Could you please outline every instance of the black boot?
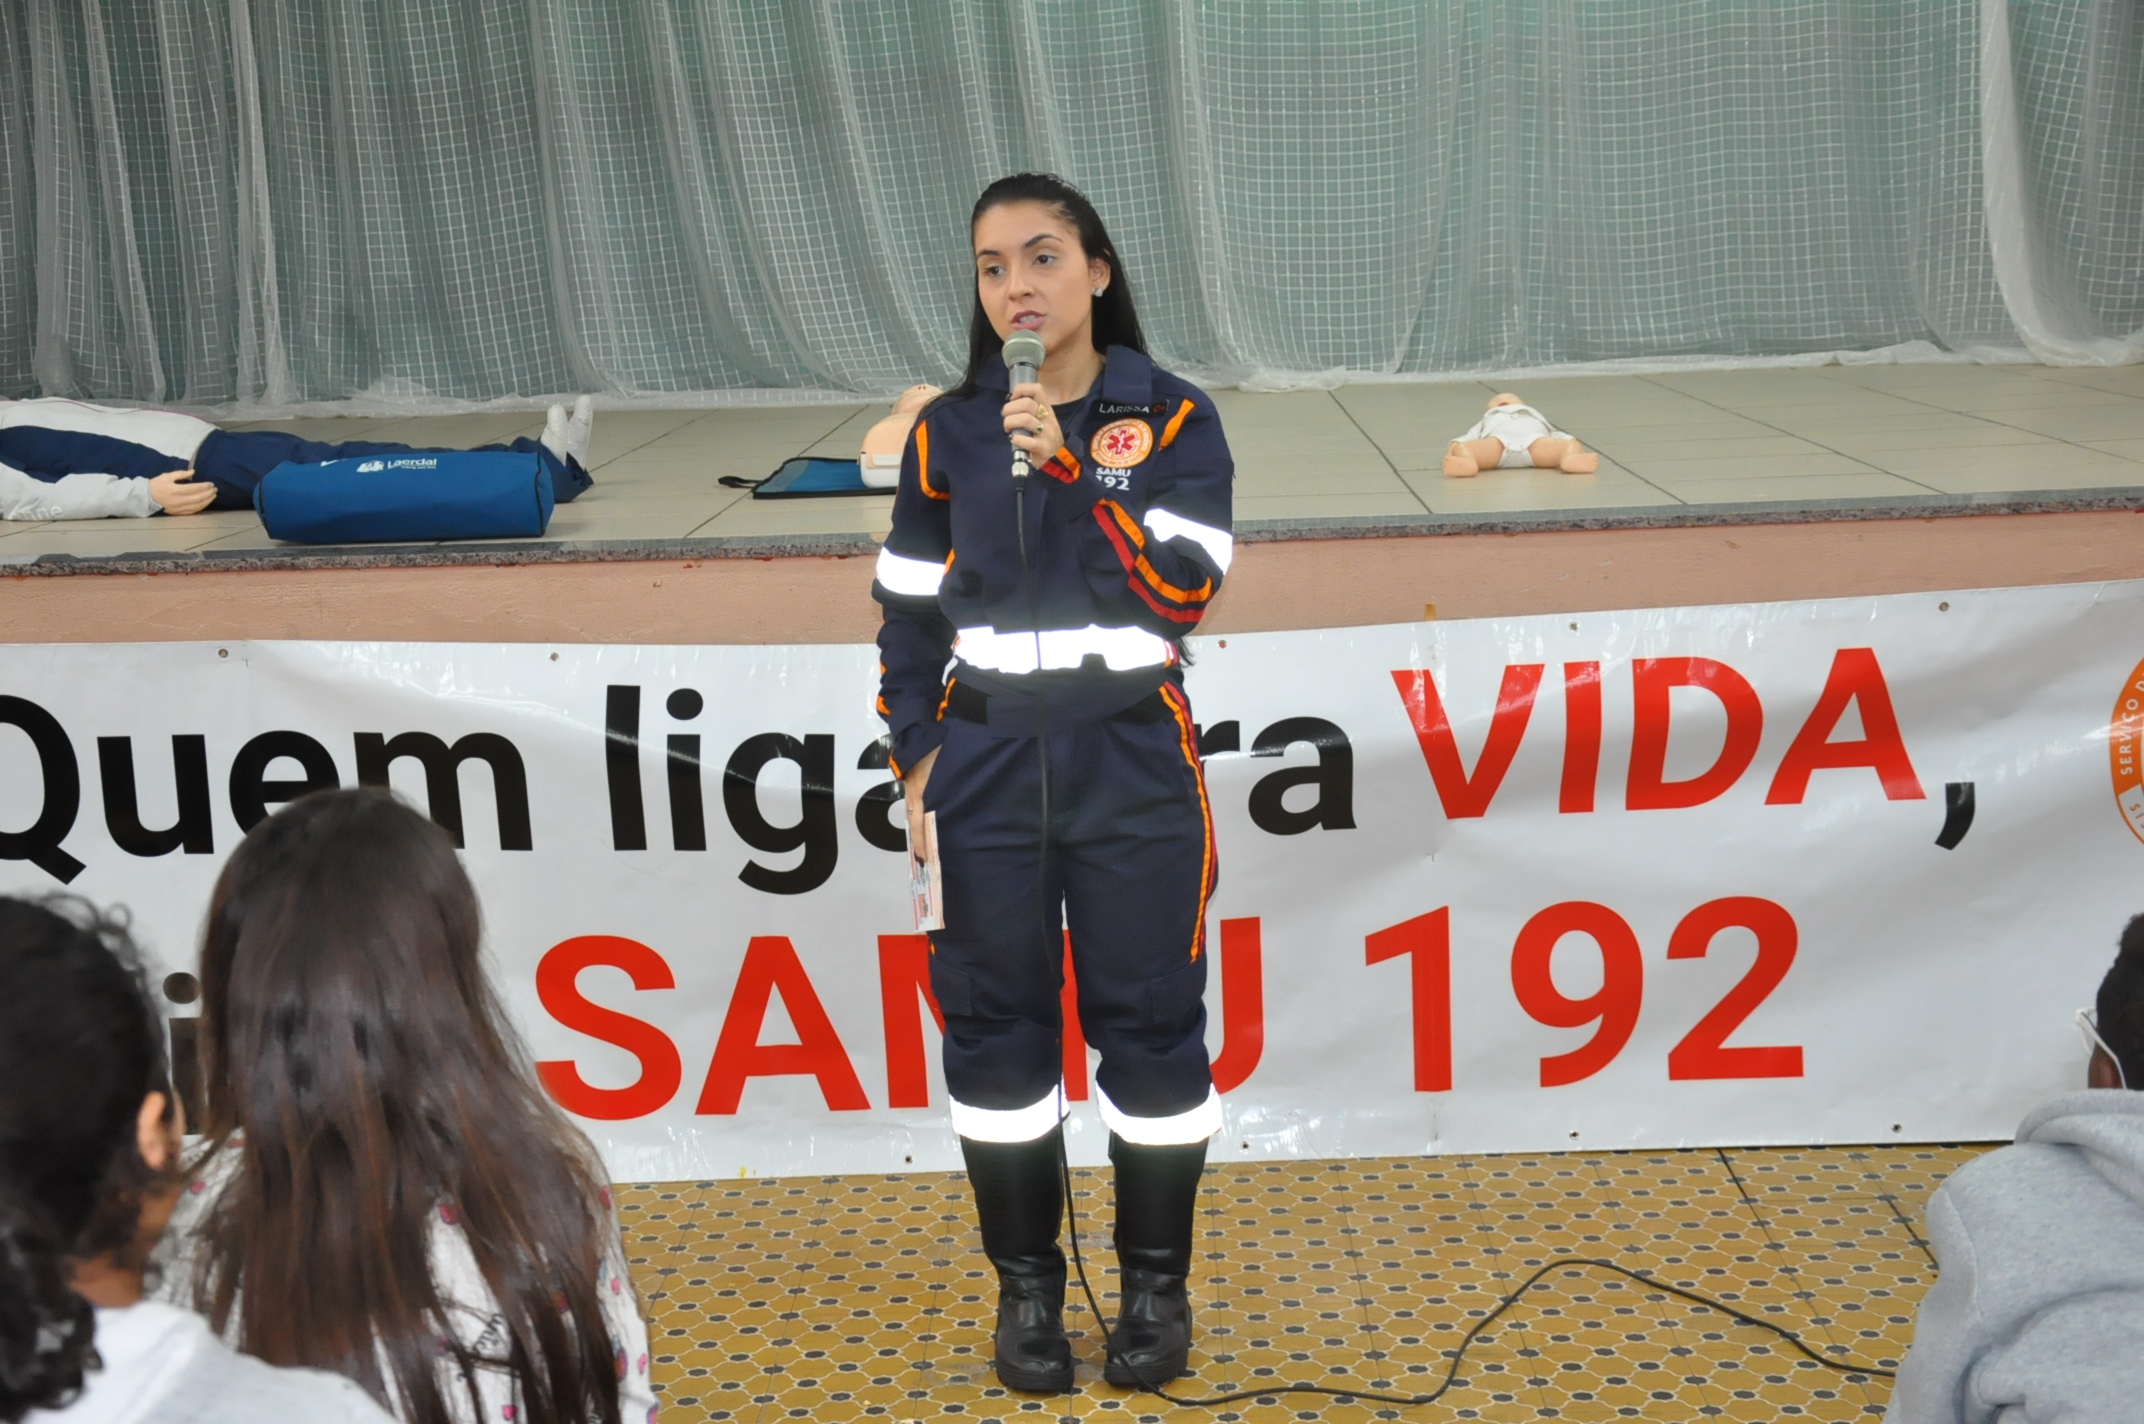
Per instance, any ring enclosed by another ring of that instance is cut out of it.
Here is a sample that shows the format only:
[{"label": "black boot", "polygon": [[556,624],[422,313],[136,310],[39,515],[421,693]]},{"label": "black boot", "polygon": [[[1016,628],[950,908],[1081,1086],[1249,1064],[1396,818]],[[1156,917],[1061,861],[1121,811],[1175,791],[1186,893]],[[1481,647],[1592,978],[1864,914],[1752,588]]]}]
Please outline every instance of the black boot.
[{"label": "black boot", "polygon": [[1116,1208],[1115,1244],[1120,1266],[1120,1303],[1118,1319],[1110,1329],[1104,1379],[1121,1386],[1161,1386],[1187,1372],[1192,1330],[1191,1313],[1186,1291],[1197,1193],[1205,1159],[1206,1143],[1150,1147],[1131,1144],[1111,1134],[1109,1154],[1115,1168]]},{"label": "black boot", "polygon": [[1006,1388],[1033,1392],[1068,1392],[1074,1388],[1074,1364],[1062,1317],[1066,1278],[1065,1259],[1058,1242],[1063,1206],[1061,1166],[1062,1127],[1030,1142],[1009,1145],[962,1139],[961,1144],[976,1204],[985,1251],[998,1273],[1000,1288],[995,1337],[994,1370]]}]

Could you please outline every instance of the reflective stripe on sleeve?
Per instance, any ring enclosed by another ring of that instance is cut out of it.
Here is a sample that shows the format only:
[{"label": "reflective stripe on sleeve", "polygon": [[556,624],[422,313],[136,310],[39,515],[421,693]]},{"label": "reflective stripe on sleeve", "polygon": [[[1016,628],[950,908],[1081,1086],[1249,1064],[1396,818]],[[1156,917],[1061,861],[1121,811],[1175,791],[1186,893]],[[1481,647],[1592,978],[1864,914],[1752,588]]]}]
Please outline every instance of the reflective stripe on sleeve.
[{"label": "reflective stripe on sleeve", "polygon": [[[1141,628],[1089,626],[1081,629],[1045,630],[1039,635],[1042,669],[1077,669],[1089,654],[1099,654],[1111,671],[1171,665],[1175,658],[1174,648],[1164,639]],[[1008,674],[1025,674],[1037,671],[1037,635],[1024,631],[1001,632],[991,627],[959,629],[954,648],[955,657],[977,668]]]},{"label": "reflective stripe on sleeve", "polygon": [[1139,1117],[1129,1115],[1117,1108],[1097,1084],[1095,1092],[1100,1116],[1106,1127],[1128,1143],[1151,1146],[1183,1145],[1205,1141],[1219,1131],[1223,1125],[1221,1101],[1217,1092],[1210,1087],[1207,1099],[1188,1111],[1164,1117]]},{"label": "reflective stripe on sleeve", "polygon": [[1163,542],[1179,537],[1188,538],[1206,550],[1213,559],[1219,571],[1225,574],[1231,564],[1233,542],[1231,533],[1184,518],[1165,509],[1155,508],[1148,511],[1144,520],[1147,527]]},{"label": "reflective stripe on sleeve", "polygon": [[955,1099],[950,1102],[951,1123],[959,1136],[973,1141],[993,1143],[1022,1143],[1036,1140],[1051,1131],[1066,1114],[1064,1095],[1061,1083],[1040,1101],[1020,1109],[994,1110],[972,1106]]},{"label": "reflective stripe on sleeve", "polygon": [[905,596],[936,597],[945,572],[944,563],[902,556],[882,546],[877,558],[875,576],[880,584],[892,593]]}]

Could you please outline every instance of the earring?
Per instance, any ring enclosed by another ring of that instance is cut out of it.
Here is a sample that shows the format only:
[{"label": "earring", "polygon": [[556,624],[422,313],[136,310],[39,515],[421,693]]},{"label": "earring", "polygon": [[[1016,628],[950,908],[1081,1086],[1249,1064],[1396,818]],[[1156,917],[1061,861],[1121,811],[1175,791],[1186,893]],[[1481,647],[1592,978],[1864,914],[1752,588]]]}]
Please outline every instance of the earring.
[{"label": "earring", "polygon": [[1103,295],[1106,288],[1102,287],[1098,287],[1094,290],[1093,295],[1095,298],[1099,298]]}]

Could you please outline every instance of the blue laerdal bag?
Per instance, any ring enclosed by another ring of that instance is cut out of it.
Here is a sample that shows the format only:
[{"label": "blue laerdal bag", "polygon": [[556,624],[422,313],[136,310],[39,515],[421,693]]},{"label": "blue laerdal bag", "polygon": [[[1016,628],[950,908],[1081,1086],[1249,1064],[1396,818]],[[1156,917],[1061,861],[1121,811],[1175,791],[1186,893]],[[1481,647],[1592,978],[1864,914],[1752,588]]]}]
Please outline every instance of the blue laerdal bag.
[{"label": "blue laerdal bag", "polygon": [[542,453],[444,451],[362,457],[316,464],[281,463],[262,478],[253,499],[267,533],[274,539],[310,544],[426,541],[541,536],[555,506],[554,476]]}]

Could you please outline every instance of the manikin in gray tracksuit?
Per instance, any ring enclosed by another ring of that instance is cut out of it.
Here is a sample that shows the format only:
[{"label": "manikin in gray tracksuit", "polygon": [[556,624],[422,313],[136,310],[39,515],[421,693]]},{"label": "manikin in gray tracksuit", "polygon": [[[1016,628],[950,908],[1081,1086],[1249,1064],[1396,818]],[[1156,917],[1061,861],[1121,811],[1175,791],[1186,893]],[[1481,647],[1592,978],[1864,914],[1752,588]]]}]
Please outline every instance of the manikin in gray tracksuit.
[{"label": "manikin in gray tracksuit", "polygon": [[1941,1273],[1922,1305],[1913,1345],[1901,1368],[1888,1417],[1898,1424],[2027,1424],[2144,1420],[2144,1094],[2119,1085],[2144,1086],[2144,916],[2124,933],[2122,954],[2101,990],[2091,1089],[2056,1099],[2033,1111],[2021,1125],[2015,1144],[1969,1163],[1945,1183],[1928,1204],[1928,1227]]}]

